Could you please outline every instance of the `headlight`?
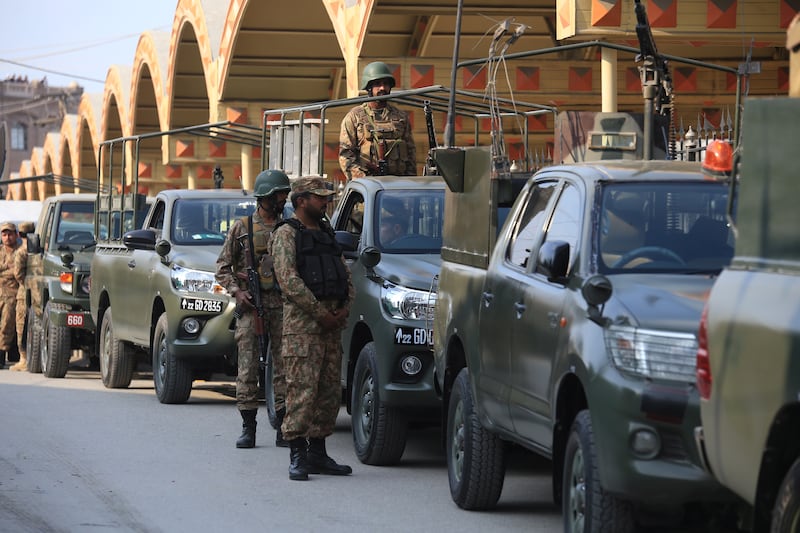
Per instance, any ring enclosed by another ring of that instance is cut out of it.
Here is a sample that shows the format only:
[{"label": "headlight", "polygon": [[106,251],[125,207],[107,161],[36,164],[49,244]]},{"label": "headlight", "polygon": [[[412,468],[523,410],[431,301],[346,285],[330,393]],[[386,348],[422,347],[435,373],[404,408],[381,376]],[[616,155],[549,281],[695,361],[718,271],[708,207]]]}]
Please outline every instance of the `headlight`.
[{"label": "headlight", "polygon": [[72,294],[73,290],[72,283],[73,285],[73,272],[60,272],[59,277],[60,287],[62,291],[68,294]]},{"label": "headlight", "polygon": [[622,371],[644,377],[686,382],[695,382],[695,375],[697,344],[696,337],[692,334],[664,331],[638,329],[632,327],[612,326],[605,330],[605,344],[614,365]]},{"label": "headlight", "polygon": [[216,282],[214,273],[186,268],[177,265],[173,265],[171,273],[171,281],[174,288],[179,291],[186,292],[203,292],[217,294],[227,294],[226,290]]},{"label": "headlight", "polygon": [[433,320],[433,315],[436,299],[436,294],[418,290],[406,288],[401,286],[389,285],[382,287],[381,294],[382,303],[383,307],[388,314],[394,318],[398,319],[415,320]]}]

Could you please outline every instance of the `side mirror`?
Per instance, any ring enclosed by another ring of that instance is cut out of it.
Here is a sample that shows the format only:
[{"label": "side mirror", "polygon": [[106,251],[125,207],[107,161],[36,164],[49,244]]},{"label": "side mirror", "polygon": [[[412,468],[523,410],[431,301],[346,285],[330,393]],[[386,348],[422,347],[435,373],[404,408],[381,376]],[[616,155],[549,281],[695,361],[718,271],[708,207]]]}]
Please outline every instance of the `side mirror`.
[{"label": "side mirror", "polygon": [[566,241],[552,241],[546,242],[539,248],[538,261],[536,267],[536,272],[546,275],[549,281],[561,283],[565,282],[569,264],[570,248]]},{"label": "side mirror", "polygon": [[41,246],[40,235],[35,233],[29,233],[27,237],[27,250],[29,254],[39,254],[43,251]]},{"label": "side mirror", "polygon": [[154,250],[156,243],[156,236],[154,231],[147,229],[143,229],[141,230],[134,230],[127,232],[123,235],[123,244],[129,249]]},{"label": "side mirror", "polygon": [[354,260],[358,258],[357,253],[359,240],[359,236],[353,234],[347,231],[340,230],[335,232],[335,239],[341,248],[345,258]]}]

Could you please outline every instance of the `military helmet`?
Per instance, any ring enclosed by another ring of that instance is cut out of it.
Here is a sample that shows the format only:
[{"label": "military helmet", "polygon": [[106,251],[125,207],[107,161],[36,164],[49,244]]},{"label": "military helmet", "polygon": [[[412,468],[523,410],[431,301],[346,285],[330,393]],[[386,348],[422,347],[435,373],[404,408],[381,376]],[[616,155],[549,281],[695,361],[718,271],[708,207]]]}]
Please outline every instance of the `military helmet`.
[{"label": "military helmet", "polygon": [[391,79],[391,85],[393,88],[396,84],[396,81],[390,69],[386,63],[382,62],[374,62],[367,64],[363,71],[361,83],[361,89],[366,90],[371,82],[377,80],[386,78]]},{"label": "military helmet", "polygon": [[256,197],[266,197],[278,192],[290,192],[291,188],[290,181],[287,175],[283,171],[274,169],[268,169],[261,172],[256,178],[254,186],[254,191],[253,195]]}]

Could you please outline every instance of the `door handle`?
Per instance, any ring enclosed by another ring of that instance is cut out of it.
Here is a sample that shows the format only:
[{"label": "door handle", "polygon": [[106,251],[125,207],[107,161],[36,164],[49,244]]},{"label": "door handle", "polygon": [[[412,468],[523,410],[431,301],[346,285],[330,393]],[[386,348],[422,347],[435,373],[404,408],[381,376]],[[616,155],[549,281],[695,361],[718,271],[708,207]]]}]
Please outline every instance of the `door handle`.
[{"label": "door handle", "polygon": [[135,268],[136,264],[135,260],[130,260],[127,264],[129,268]]},{"label": "door handle", "polygon": [[516,302],[515,301],[514,306],[516,313],[516,319],[520,319],[524,313],[526,309],[526,305],[522,302]]},{"label": "door handle", "polygon": [[482,293],[482,297],[485,305],[486,306],[488,307],[492,302],[494,297],[493,293],[487,291]]}]

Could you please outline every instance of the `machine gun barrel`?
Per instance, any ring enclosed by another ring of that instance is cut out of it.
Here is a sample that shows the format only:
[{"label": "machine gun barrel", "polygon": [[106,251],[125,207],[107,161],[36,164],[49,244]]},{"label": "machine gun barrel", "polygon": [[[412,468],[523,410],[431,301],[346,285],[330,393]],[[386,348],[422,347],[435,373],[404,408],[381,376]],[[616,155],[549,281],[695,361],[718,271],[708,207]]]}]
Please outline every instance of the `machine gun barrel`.
[{"label": "machine gun barrel", "polygon": [[437,147],[437,143],[433,124],[432,109],[430,101],[426,100],[424,103],[423,107],[426,123],[429,146],[428,156],[426,160],[425,175],[437,175],[438,171],[436,167],[436,163],[433,154],[434,151]]}]

